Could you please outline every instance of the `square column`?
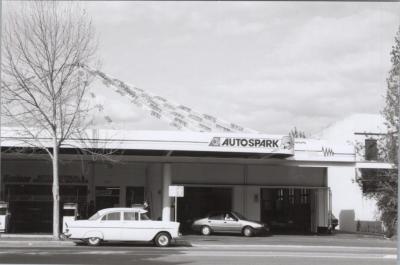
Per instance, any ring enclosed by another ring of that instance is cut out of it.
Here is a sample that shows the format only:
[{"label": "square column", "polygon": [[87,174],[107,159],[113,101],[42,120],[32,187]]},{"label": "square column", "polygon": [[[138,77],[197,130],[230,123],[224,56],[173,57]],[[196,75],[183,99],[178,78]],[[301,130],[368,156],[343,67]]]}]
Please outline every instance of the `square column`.
[{"label": "square column", "polygon": [[172,183],[171,172],[171,164],[166,163],[164,164],[163,165],[162,186],[162,220],[165,221],[171,221],[171,199],[169,196],[169,187]]}]

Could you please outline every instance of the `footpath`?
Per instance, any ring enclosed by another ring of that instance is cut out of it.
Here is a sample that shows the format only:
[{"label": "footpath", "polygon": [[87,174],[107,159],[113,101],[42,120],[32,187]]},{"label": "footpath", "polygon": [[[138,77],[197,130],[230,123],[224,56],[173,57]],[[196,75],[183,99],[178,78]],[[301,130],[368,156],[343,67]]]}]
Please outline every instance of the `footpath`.
[{"label": "footpath", "polygon": [[[219,247],[223,246],[240,247],[264,247],[273,246],[308,247],[312,246],[331,247],[350,247],[371,248],[396,249],[396,240],[385,239],[381,236],[337,233],[332,235],[273,235],[247,238],[242,236],[234,235],[213,235],[209,236],[193,235],[185,235],[176,240],[174,245],[180,247]],[[0,234],[0,248],[9,247],[72,247],[77,245],[69,240],[54,240],[53,236],[49,234]]]}]

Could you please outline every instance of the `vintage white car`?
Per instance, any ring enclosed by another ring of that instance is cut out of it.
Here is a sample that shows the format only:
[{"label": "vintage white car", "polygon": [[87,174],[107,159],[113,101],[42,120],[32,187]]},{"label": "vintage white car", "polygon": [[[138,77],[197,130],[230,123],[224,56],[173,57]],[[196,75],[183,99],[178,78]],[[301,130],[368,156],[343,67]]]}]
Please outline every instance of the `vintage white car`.
[{"label": "vintage white car", "polygon": [[77,220],[67,221],[64,225],[64,236],[75,241],[80,240],[85,242],[90,245],[94,246],[98,245],[103,241],[153,241],[158,247],[165,247],[169,245],[171,241],[179,236],[179,223],[166,221],[153,221],[148,218],[146,209],[140,208],[107,208],[99,211],[87,220]]}]

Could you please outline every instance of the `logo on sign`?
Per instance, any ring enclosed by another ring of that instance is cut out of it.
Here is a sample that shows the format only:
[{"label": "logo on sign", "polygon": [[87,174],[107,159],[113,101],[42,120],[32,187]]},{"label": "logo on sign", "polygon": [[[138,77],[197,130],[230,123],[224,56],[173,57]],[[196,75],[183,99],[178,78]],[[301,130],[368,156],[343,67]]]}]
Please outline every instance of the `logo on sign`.
[{"label": "logo on sign", "polygon": [[210,146],[221,146],[220,141],[221,140],[220,137],[214,137],[211,141],[209,145]]},{"label": "logo on sign", "polygon": [[291,137],[287,136],[283,136],[285,137],[282,137],[281,142],[281,148],[284,149],[293,149],[294,147],[294,141]]},{"label": "logo on sign", "polygon": [[232,147],[245,147],[266,148],[279,148],[279,139],[268,139],[246,138],[225,138],[221,139],[221,137],[214,137],[211,141],[209,145],[210,146]]}]

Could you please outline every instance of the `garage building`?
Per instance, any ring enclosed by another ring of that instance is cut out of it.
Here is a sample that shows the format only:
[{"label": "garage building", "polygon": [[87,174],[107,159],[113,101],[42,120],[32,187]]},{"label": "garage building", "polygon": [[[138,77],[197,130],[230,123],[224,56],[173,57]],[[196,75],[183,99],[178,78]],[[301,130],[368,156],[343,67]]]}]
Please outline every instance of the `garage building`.
[{"label": "garage building", "polygon": [[[340,177],[340,175],[355,175],[355,158],[354,147],[347,145],[331,145],[325,141],[309,139],[292,139],[288,136],[253,133],[231,133],[156,131],[125,131],[93,130],[90,137],[85,140],[87,145],[112,154],[106,160],[99,156],[94,157],[72,148],[62,148],[60,158],[60,185],[61,203],[77,202],[79,206],[80,218],[86,218],[97,210],[109,207],[126,207],[146,201],[150,206],[151,218],[156,219],[170,220],[174,218],[174,200],[168,196],[168,188],[172,185],[182,185],[185,189],[184,197],[178,199],[177,208],[177,217],[184,231],[192,221],[212,211],[225,210],[234,210],[250,219],[268,223],[274,232],[313,233],[327,230],[330,224],[331,195],[327,179]],[[52,165],[47,154],[36,150],[28,149],[23,140],[16,137],[14,128],[3,128],[2,133],[1,196],[8,203],[11,214],[11,232],[51,232],[52,210]],[[42,139],[43,143],[50,145],[50,141]]]}]

